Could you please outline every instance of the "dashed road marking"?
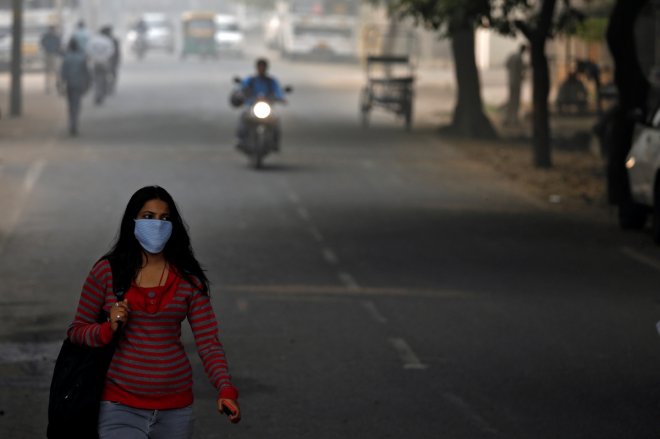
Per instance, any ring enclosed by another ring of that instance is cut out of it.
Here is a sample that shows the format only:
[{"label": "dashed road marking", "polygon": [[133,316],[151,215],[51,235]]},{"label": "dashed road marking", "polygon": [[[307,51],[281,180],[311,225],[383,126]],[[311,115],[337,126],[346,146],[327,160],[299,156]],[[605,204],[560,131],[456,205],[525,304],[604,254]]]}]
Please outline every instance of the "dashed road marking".
[{"label": "dashed road marking", "polygon": [[6,364],[41,361],[51,361],[57,357],[62,341],[58,340],[59,341],[28,343],[8,342],[0,343],[0,364]]},{"label": "dashed road marking", "polygon": [[362,301],[362,305],[369,314],[376,322],[384,324],[388,322],[388,320],[377,308],[374,302],[369,300],[364,300],[366,301]]},{"label": "dashed road marking", "polygon": [[328,248],[323,248],[322,251],[323,256],[327,263],[331,264],[332,265],[337,265],[339,261],[337,256],[334,252],[334,251]]},{"label": "dashed road marking", "polygon": [[297,209],[297,212],[298,214],[302,219],[306,221],[310,221],[311,217],[308,210],[304,207],[303,206],[299,206]]},{"label": "dashed road marking", "polygon": [[342,282],[349,290],[356,291],[360,290],[360,286],[351,274],[342,271],[338,273],[338,277]]},{"label": "dashed road marking", "polygon": [[324,237],[318,228],[314,226],[311,226],[309,230],[311,234],[317,242],[322,242],[325,240]]},{"label": "dashed road marking", "polygon": [[247,311],[249,307],[249,303],[246,299],[240,298],[236,300],[236,305],[238,310],[243,313],[247,312]]},{"label": "dashed road marking", "polygon": [[371,160],[363,160],[362,164],[364,168],[369,169],[374,169],[375,167],[375,163]]},{"label": "dashed road marking", "polygon": [[476,426],[485,433],[493,434],[497,434],[498,430],[495,428],[474,409],[471,405],[458,395],[450,392],[443,392],[442,397],[448,402],[458,409],[464,415]]},{"label": "dashed road marking", "polygon": [[406,341],[402,338],[391,338],[390,341],[393,346],[399,355],[403,363],[403,368],[413,370],[424,370],[428,368],[427,364],[423,364],[415,353]]},{"label": "dashed road marking", "polygon": [[46,159],[41,158],[31,164],[27,171],[22,184],[22,192],[15,207],[9,217],[6,230],[4,237],[0,238],[0,251],[1,253],[8,239],[13,233],[15,228],[19,221],[25,207],[28,198],[42,174],[47,163]]},{"label": "dashed road marking", "polygon": [[305,284],[273,285],[243,284],[241,285],[225,285],[220,287],[223,291],[243,294],[247,293],[252,294],[281,295],[308,296],[316,295],[339,296],[347,296],[356,295],[361,296],[423,298],[425,299],[458,300],[472,299],[476,296],[468,291],[452,290],[428,290],[403,287],[375,287],[361,286],[351,289],[346,286],[328,285],[311,285]]},{"label": "dashed road marking", "polygon": [[299,205],[301,202],[300,198],[295,192],[291,191],[288,193],[288,197],[290,201],[294,204]]},{"label": "dashed road marking", "polygon": [[660,271],[660,261],[656,259],[643,254],[627,246],[623,246],[620,250],[626,256],[653,269]]},{"label": "dashed road marking", "polygon": [[23,184],[24,191],[27,193],[31,192],[42,173],[45,167],[46,163],[45,159],[41,158],[32,164],[29,168],[24,181]]}]

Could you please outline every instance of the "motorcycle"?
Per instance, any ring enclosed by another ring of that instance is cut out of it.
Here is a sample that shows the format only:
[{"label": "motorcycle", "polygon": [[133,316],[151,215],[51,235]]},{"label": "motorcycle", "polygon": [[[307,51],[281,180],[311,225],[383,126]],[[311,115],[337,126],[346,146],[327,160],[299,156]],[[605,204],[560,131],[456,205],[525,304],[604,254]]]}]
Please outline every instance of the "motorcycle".
[{"label": "motorcycle", "polygon": [[135,40],[131,46],[131,48],[138,60],[143,60],[145,57],[148,49],[148,45],[145,36],[139,35]]},{"label": "motorcycle", "polygon": [[[276,100],[261,96],[242,113],[239,128],[239,149],[248,156],[251,165],[256,169],[262,168],[264,159],[269,153],[279,151],[280,135],[280,121],[273,108]],[[242,107],[246,98],[238,88],[232,94],[230,100],[233,107]],[[284,93],[292,93],[292,87],[284,87]],[[240,78],[234,78],[234,83],[241,84]]]}]

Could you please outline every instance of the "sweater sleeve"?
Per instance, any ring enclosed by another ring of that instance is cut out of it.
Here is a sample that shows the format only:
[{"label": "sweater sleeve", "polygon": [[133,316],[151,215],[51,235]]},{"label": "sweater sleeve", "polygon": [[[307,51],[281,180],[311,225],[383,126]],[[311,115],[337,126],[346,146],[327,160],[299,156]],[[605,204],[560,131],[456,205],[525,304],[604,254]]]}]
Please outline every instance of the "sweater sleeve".
[{"label": "sweater sleeve", "polygon": [[190,304],[187,316],[194,336],[198,352],[208,377],[212,384],[219,391],[219,398],[238,399],[238,390],[232,385],[224,350],[219,338],[217,320],[211,305],[210,297],[195,288]]},{"label": "sweater sleeve", "polygon": [[79,302],[75,316],[67,331],[67,335],[72,342],[78,344],[82,344],[93,347],[103,346],[109,343],[112,339],[112,330],[109,322],[99,323],[97,321],[100,314],[106,301],[106,294],[108,287],[112,288],[112,275],[109,263],[105,260],[96,264],[89,274],[83,286]]}]

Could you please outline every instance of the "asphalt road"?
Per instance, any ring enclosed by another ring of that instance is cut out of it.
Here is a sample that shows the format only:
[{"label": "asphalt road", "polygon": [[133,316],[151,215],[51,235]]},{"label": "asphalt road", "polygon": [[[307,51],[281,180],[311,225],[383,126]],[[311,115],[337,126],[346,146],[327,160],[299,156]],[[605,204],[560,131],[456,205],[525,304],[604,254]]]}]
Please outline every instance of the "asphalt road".
[{"label": "asphalt road", "polygon": [[356,66],[277,62],[273,71],[295,90],[283,112],[283,152],[267,159],[266,170],[255,172],[232,146],[237,113],[226,104],[233,76],[251,71],[250,59],[182,62],[160,56],[141,63],[129,61],[122,72],[119,93],[98,109],[86,101],[79,139],[68,139],[62,113],[53,112],[47,123],[3,133],[0,150],[0,438],[44,438],[48,390],[54,359],[75,308],[83,279],[95,260],[109,248],[129,196],[142,185],[159,184],[171,191],[190,228],[194,248],[213,282],[212,295],[244,413],[241,425],[230,425],[214,408],[214,393],[204,374],[188,331],[185,335],[195,369],[196,438],[617,438],[651,438],[660,430],[660,339],[654,327],[660,315],[657,291],[660,277],[660,256],[645,234],[622,234],[610,220],[591,213],[557,212],[491,171],[467,160],[459,150],[435,137],[429,109],[442,104],[432,92],[418,94],[419,123],[410,134],[390,114],[376,114],[369,130],[358,125],[357,99],[361,76]]}]

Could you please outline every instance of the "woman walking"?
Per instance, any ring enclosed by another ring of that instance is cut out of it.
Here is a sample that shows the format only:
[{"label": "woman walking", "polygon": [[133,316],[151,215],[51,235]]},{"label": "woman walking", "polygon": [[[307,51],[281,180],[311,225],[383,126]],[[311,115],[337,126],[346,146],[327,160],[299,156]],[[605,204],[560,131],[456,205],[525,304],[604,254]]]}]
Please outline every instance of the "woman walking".
[{"label": "woman walking", "polygon": [[[140,189],[131,197],[122,219],[118,238],[113,248],[97,262],[89,274],[83,288],[75,319],[68,329],[68,337],[75,343],[99,347],[110,342],[115,332],[122,331],[105,382],[99,418],[99,435],[101,439],[175,439],[192,438],[192,370],[181,340],[181,322],[188,319],[204,369],[218,393],[217,408],[228,415],[230,421],[234,423],[241,421],[237,389],[232,385],[223,348],[219,339],[216,318],[210,302],[208,281],[193,253],[186,227],[170,194],[161,187],[151,186]],[[122,302],[117,302],[113,290],[113,281],[129,286]],[[96,323],[102,308],[108,313],[107,323]],[[109,260],[115,268],[114,278]]]},{"label": "woman walking", "polygon": [[69,132],[71,136],[78,136],[78,124],[81,108],[81,101],[83,96],[89,87],[91,79],[91,75],[87,63],[87,58],[85,54],[81,49],[77,40],[72,38],[68,45],[67,51],[62,62],[61,73],[61,80],[66,90],[69,120]]}]

